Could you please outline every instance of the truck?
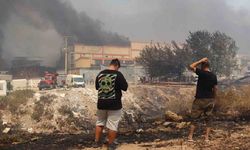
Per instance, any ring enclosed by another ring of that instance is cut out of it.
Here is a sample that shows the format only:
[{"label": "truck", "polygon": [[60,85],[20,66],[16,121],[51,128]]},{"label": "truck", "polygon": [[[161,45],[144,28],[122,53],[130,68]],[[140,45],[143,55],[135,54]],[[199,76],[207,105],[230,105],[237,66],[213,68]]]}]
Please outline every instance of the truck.
[{"label": "truck", "polygon": [[66,76],[68,75],[64,74],[59,74],[57,77],[57,87],[61,88],[65,87],[66,83]]},{"label": "truck", "polygon": [[46,89],[53,89],[57,87],[57,78],[58,74],[57,73],[53,73],[45,72],[44,76],[38,84],[38,86],[39,90]]},{"label": "truck", "polygon": [[80,75],[68,74],[66,78],[66,86],[69,87],[85,87],[85,84],[83,76]]}]

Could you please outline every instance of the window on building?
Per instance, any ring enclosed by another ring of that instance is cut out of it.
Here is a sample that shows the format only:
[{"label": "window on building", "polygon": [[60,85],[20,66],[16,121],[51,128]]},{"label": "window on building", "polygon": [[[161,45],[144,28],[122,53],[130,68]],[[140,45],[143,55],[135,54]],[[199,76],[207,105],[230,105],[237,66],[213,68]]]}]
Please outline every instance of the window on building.
[{"label": "window on building", "polygon": [[134,61],[125,61],[125,64],[131,65],[134,64]]},{"label": "window on building", "polygon": [[102,60],[95,60],[95,65],[102,65]]},{"label": "window on building", "polygon": [[130,65],[134,64],[134,61],[130,60],[132,61],[128,60],[121,60],[121,64],[126,65]]},{"label": "window on building", "polygon": [[104,65],[109,65],[111,61],[112,60],[104,60]]}]

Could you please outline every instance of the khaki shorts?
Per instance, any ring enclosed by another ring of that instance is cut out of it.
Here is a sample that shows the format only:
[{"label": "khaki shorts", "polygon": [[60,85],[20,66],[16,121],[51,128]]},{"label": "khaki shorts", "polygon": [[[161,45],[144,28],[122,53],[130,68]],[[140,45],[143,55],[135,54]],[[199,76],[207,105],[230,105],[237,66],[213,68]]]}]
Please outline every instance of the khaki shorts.
[{"label": "khaki shorts", "polygon": [[109,129],[113,131],[118,131],[118,126],[121,119],[122,114],[122,110],[99,110],[98,108],[97,113],[97,119],[96,126],[105,126]]},{"label": "khaki shorts", "polygon": [[215,101],[214,99],[195,99],[192,106],[191,117],[193,121],[193,122],[197,122],[204,121],[207,123],[209,123],[211,119],[213,110],[214,109]]}]

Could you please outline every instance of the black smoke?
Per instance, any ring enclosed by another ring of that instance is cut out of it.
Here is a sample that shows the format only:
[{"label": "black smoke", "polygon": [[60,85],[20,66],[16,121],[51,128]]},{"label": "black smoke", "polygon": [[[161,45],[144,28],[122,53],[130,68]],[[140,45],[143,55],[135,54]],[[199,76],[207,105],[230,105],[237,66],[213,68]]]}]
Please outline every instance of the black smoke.
[{"label": "black smoke", "polygon": [[[60,54],[60,49],[59,45],[63,43],[63,36],[69,36],[76,42],[87,44],[96,45],[113,45],[126,46],[130,44],[129,40],[125,37],[112,32],[107,31],[103,30],[103,25],[100,21],[92,19],[84,12],[79,13],[73,8],[69,2],[62,0],[0,0],[0,50],[1,56],[3,55],[10,59],[18,55],[22,54],[25,56],[33,56],[42,52],[35,53],[39,50],[42,51],[48,55],[51,51],[50,44],[58,53],[54,55]],[[46,35],[47,31],[49,34],[48,36],[54,35],[55,44],[53,46],[53,42],[47,44],[43,42],[43,39],[46,39]],[[29,36],[30,40],[24,40],[25,36]],[[61,35],[60,39],[56,34]],[[37,40],[34,39],[37,37]]]},{"label": "black smoke", "polygon": [[[249,40],[250,28],[250,13],[249,0],[174,0],[115,0],[111,1],[99,0],[70,0],[78,10],[86,10],[89,15],[104,21],[105,25],[120,33],[130,37],[131,39],[143,41],[170,41],[174,40],[184,42],[188,35],[189,31],[194,32],[198,30],[207,30],[210,32],[220,31],[225,33],[235,39],[240,49],[240,52],[250,54],[250,44]],[[241,4],[241,3],[246,5],[241,7],[237,7],[237,4]]]}]

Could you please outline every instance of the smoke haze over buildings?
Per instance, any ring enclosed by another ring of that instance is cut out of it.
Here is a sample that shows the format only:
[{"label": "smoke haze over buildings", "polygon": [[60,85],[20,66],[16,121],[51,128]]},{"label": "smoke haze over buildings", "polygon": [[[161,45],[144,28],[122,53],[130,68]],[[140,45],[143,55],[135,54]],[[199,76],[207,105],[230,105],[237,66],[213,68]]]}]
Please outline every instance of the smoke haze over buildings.
[{"label": "smoke haze over buildings", "polygon": [[248,53],[250,48],[249,36],[250,34],[250,23],[249,19],[250,15],[250,2],[246,0],[107,0],[103,1],[97,0],[71,0],[72,4],[79,11],[85,10],[91,17],[96,18],[104,22],[106,28],[111,29],[129,37],[132,40],[151,41],[149,40],[160,41],[169,41],[174,40],[182,42],[186,39],[190,31],[192,32],[205,29],[211,32],[218,30],[225,33],[235,39],[242,53]]},{"label": "smoke haze over buildings", "polygon": [[80,42],[88,44],[99,45],[107,44],[110,45],[129,45],[129,40],[125,37],[121,36],[116,33],[104,31],[102,27],[102,23],[89,17],[85,12],[78,13],[71,5],[68,1],[58,0],[0,0],[0,49],[1,55],[5,60],[9,61],[17,56],[32,57],[41,57],[44,61],[46,65],[54,65],[60,54],[60,50],[63,44],[63,36],[70,35],[76,42]]},{"label": "smoke haze over buildings", "polygon": [[166,42],[174,40],[184,43],[189,31],[203,30],[204,29],[212,32],[218,30],[227,34],[234,38],[238,44],[241,52],[248,53],[250,46],[250,42],[248,42],[250,31],[250,25],[249,16],[250,8],[247,7],[235,9],[232,4],[229,5],[228,1],[232,2],[233,0],[152,0],[107,0],[103,1],[99,0],[0,0],[0,48],[1,56],[10,62],[12,58],[18,56],[41,57],[44,61],[46,65],[54,65],[60,54],[60,50],[63,45],[63,35],[70,35],[76,41],[88,44],[101,45],[105,44],[114,45],[128,45],[129,41],[126,36],[133,40],[146,41],[154,40],[155,41],[164,41]]}]

